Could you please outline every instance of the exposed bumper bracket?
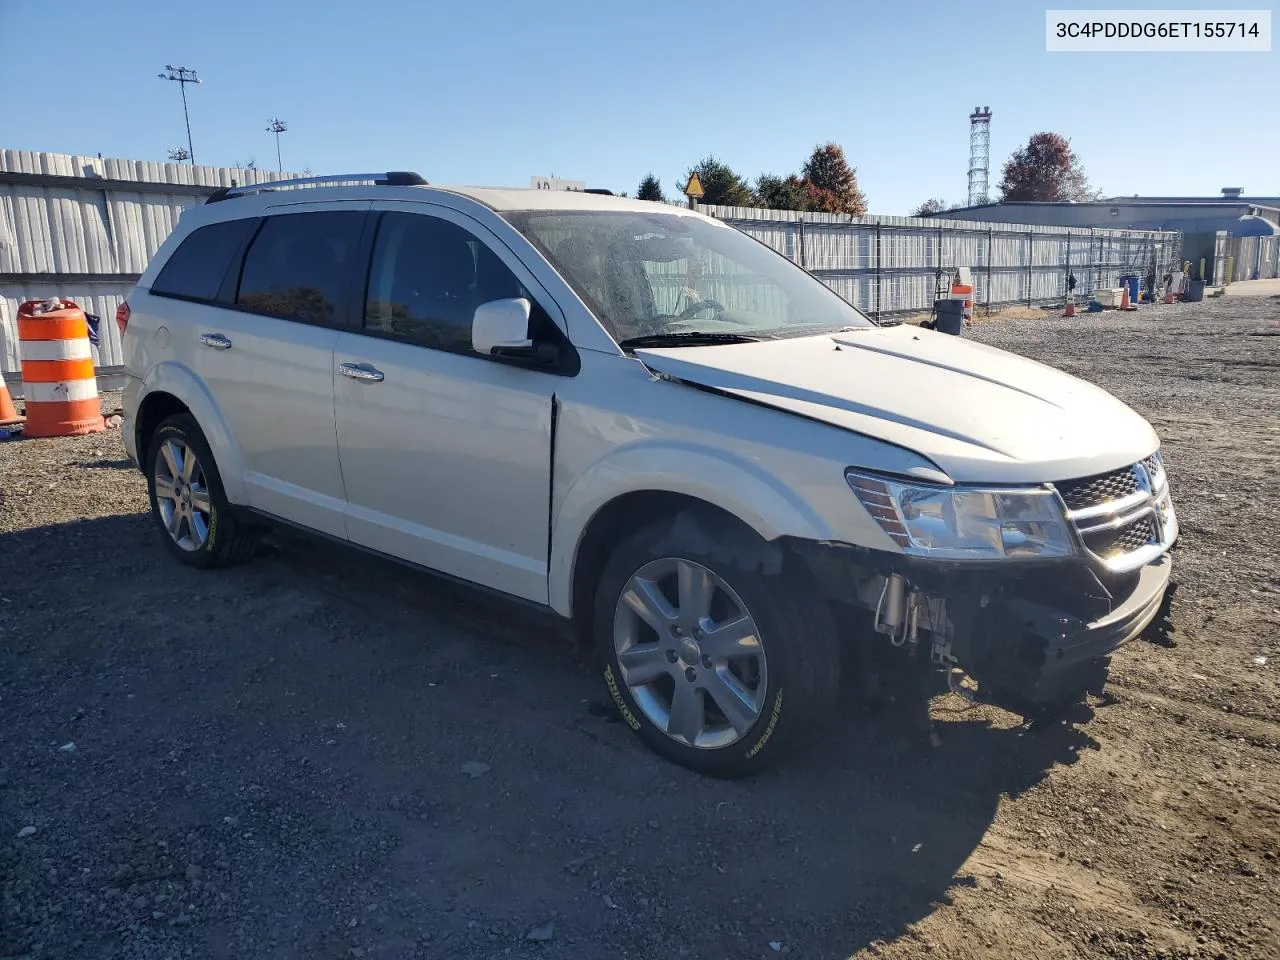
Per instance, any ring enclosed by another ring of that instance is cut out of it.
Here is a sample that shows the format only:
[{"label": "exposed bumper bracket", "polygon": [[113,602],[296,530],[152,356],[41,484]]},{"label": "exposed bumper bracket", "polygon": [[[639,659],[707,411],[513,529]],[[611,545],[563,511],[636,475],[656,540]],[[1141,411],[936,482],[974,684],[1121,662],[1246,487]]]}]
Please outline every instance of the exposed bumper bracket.
[{"label": "exposed bumper bracket", "polygon": [[991,616],[981,626],[995,642],[986,647],[987,657],[969,670],[981,686],[991,686],[1034,704],[1051,703],[1090,687],[1094,674],[1105,673],[1105,659],[1116,649],[1141,634],[1158,615],[1171,577],[1172,563],[1167,555],[1141,569],[1135,588],[1109,614],[1088,622],[1038,603],[1009,596],[992,605]]}]

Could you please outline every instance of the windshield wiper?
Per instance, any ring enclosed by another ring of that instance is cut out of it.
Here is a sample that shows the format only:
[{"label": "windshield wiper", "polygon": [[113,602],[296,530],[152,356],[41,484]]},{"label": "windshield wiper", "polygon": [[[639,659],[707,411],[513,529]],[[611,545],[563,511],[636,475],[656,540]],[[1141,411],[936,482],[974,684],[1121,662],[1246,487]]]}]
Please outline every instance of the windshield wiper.
[{"label": "windshield wiper", "polygon": [[760,341],[760,337],[727,332],[710,332],[684,331],[632,337],[619,342],[619,346],[624,349],[672,346],[691,346],[755,342]]}]

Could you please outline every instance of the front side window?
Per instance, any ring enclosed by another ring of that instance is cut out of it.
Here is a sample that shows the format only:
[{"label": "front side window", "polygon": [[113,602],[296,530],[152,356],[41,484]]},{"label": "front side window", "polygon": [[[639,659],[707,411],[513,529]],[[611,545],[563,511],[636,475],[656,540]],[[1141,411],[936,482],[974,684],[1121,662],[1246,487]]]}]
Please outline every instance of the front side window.
[{"label": "front side window", "polygon": [[539,250],[588,305],[619,344],[634,338],[707,334],[767,338],[804,335],[821,331],[874,326],[864,314],[788,259],[730,226],[677,214],[622,211],[524,211],[505,215]]},{"label": "front side window", "polygon": [[321,325],[333,324],[341,319],[339,313],[365,213],[356,211],[320,211],[277,215],[267,219],[247,250],[236,299],[237,305],[254,312]]},{"label": "front side window", "polygon": [[485,244],[464,228],[448,221],[422,214],[393,212],[382,215],[376,236],[366,298],[364,328],[425,346],[460,352],[471,352],[471,329],[475,308],[495,299],[532,298],[510,270]]},{"label": "front side window", "polygon": [[161,269],[151,287],[151,294],[201,301],[215,300],[233,258],[257,220],[251,218],[216,223],[197,228],[181,243]]}]

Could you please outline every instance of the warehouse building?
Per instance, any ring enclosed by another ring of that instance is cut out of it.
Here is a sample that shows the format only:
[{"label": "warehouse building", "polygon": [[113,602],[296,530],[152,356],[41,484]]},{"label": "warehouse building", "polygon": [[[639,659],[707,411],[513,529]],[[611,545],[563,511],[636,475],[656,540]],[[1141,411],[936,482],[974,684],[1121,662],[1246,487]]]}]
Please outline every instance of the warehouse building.
[{"label": "warehouse building", "polygon": [[998,202],[950,210],[941,215],[951,219],[1005,222],[1076,228],[1180,231],[1183,235],[1183,256],[1196,265],[1202,257],[1206,260],[1206,281],[1262,279],[1280,276],[1280,197],[1245,197],[1241,188],[1224,188],[1217,197],[1116,197],[1095,201],[1073,202]]},{"label": "warehouse building", "polygon": [[1108,229],[1175,230],[1187,233],[1226,231],[1229,236],[1271,236],[1280,234],[1280,197],[1244,198],[1236,188],[1225,188],[1219,197],[1114,197],[1097,201],[1039,202],[1006,201],[948,210],[946,218]]}]

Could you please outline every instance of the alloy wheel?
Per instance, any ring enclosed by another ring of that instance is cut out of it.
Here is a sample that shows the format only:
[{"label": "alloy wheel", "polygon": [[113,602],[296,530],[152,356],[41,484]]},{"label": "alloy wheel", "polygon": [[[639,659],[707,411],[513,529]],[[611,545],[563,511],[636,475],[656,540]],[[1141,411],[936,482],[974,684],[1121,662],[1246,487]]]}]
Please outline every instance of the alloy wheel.
[{"label": "alloy wheel", "polygon": [[160,445],[154,467],[154,484],[157,507],[166,532],[181,549],[193,552],[200,549],[207,541],[212,506],[203,468],[191,447],[180,438],[170,437]]},{"label": "alloy wheel", "polygon": [[766,656],[754,618],[736,592],[716,572],[696,562],[681,558],[664,558],[648,562],[628,580],[616,604],[613,627],[614,647],[624,684],[647,719],[674,740],[696,748],[715,749],[730,746],[748,733],[760,716],[768,690]]}]

